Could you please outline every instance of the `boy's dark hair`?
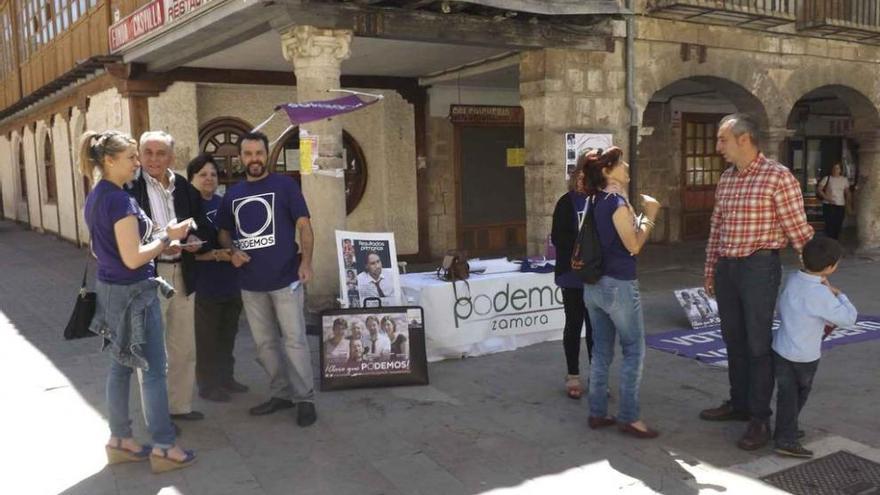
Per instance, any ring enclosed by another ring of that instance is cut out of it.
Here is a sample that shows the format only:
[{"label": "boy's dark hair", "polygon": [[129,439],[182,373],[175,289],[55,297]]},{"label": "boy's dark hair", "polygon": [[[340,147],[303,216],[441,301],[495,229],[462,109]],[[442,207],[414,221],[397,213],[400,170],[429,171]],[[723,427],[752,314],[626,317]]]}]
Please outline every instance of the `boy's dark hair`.
[{"label": "boy's dark hair", "polygon": [[241,135],[239,140],[237,144],[239,156],[241,153],[241,149],[243,141],[262,141],[267,154],[269,153],[269,142],[268,137],[263,133],[258,131],[256,132],[248,132]]},{"label": "boy's dark hair", "polygon": [[194,175],[200,172],[203,167],[209,163],[214,166],[215,170],[219,175],[219,169],[212,155],[208,153],[201,153],[190,161],[187,166],[187,180],[191,181]]},{"label": "boy's dark hair", "polygon": [[810,272],[817,273],[822,271],[838,262],[842,256],[842,249],[839,243],[834,239],[827,237],[815,237],[806,243],[802,252],[802,258],[805,269]]}]

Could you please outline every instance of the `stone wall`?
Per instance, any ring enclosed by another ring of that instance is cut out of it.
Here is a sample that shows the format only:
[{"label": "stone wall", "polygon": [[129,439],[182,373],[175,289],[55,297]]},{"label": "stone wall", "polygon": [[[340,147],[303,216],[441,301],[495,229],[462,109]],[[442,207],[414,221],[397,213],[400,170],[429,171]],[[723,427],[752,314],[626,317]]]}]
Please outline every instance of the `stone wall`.
[{"label": "stone wall", "polygon": [[623,42],[618,42],[614,53],[553,49],[523,53],[520,65],[520,93],[525,115],[526,179],[526,204],[528,251],[531,256],[543,252],[545,240],[551,229],[552,215],[556,201],[566,190],[566,184],[560,173],[564,163],[564,132],[594,132],[611,133],[615,144],[627,150],[628,146],[627,123],[628,115],[624,102]]},{"label": "stone wall", "polygon": [[[174,168],[185,177],[187,163],[199,153],[197,106],[197,88],[195,83],[175,82],[159,95],[148,99],[150,130],[161,130],[167,132],[173,136],[175,143],[174,153],[175,157]],[[139,139],[139,135],[134,138]]]}]

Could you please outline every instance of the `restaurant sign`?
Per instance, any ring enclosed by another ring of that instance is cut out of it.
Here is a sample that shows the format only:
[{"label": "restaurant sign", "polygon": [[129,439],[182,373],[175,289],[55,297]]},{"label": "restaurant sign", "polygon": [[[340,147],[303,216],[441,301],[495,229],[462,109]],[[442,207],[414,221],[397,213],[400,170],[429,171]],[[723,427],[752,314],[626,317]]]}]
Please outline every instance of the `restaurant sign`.
[{"label": "restaurant sign", "polygon": [[124,18],[115,23],[109,27],[109,42],[111,54],[115,52],[137,40],[165,26],[180,20],[212,1],[210,0],[153,0]]}]

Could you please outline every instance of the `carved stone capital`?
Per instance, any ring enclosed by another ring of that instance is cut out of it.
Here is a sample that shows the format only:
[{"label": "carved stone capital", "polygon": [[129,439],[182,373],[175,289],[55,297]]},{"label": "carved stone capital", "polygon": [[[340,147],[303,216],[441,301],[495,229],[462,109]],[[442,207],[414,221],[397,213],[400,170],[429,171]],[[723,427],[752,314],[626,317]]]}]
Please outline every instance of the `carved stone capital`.
[{"label": "carved stone capital", "polygon": [[348,59],[351,54],[352,31],[340,29],[325,29],[312,26],[294,26],[281,34],[284,58],[293,63],[295,67],[305,65],[333,65],[337,66],[344,60]]}]

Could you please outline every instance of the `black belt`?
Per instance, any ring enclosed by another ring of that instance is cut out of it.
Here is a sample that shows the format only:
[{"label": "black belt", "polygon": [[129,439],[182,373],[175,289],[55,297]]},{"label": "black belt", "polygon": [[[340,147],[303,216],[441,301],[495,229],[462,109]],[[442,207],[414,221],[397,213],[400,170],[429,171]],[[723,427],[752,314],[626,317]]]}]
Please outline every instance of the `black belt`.
[{"label": "black belt", "polygon": [[777,256],[781,253],[779,249],[761,249],[754,252],[750,255],[748,256]]},{"label": "black belt", "polygon": [[180,258],[172,260],[158,259],[157,258],[157,263],[173,264],[177,264],[181,262],[183,260]]}]

